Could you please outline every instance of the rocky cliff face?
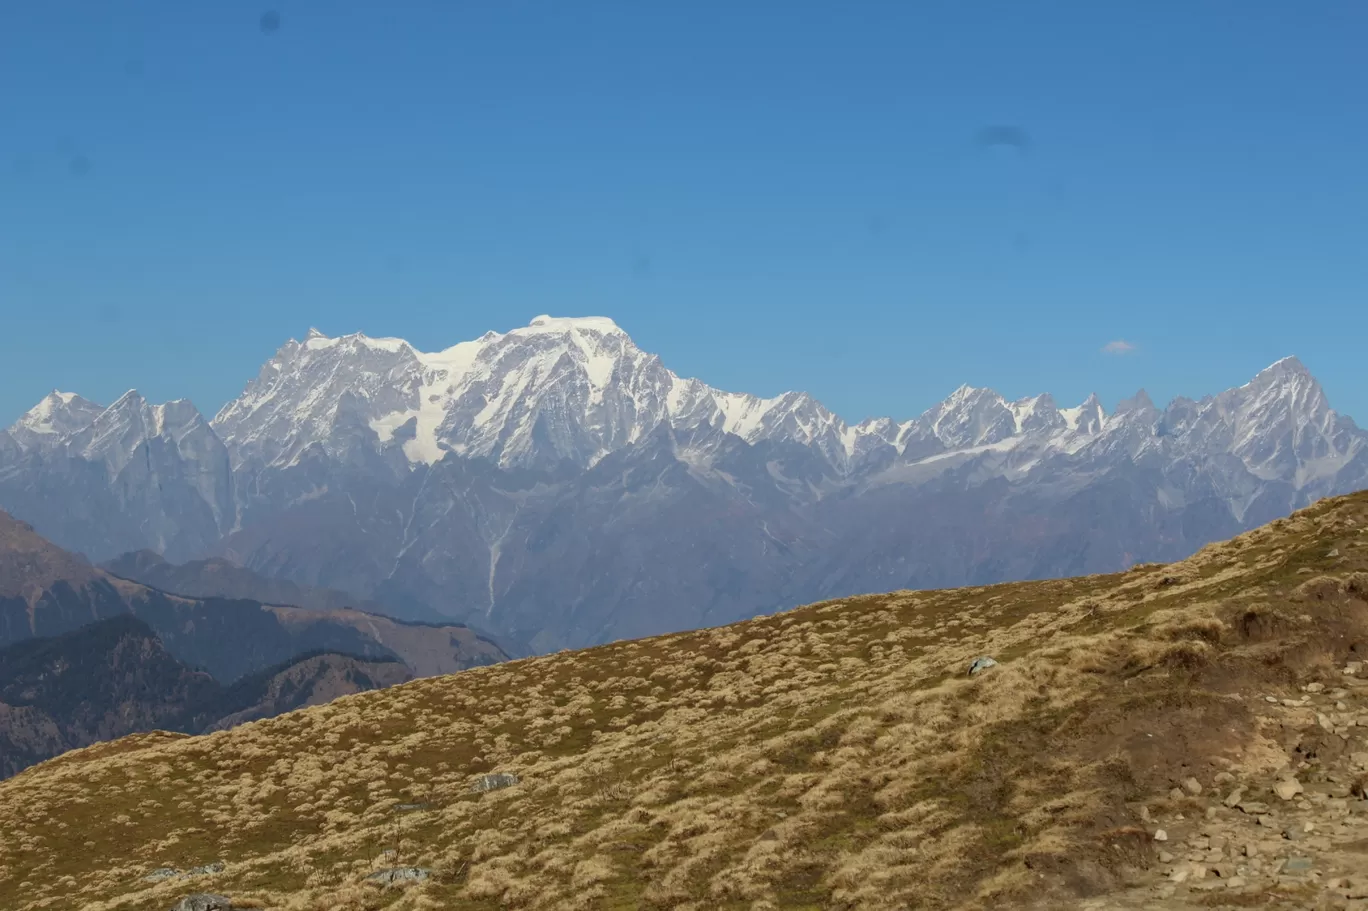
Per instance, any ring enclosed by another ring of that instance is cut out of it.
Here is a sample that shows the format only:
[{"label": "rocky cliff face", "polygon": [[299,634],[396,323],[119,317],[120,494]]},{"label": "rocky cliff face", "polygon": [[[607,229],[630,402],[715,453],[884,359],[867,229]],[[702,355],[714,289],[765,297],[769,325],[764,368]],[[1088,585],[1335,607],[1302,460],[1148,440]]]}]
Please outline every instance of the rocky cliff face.
[{"label": "rocky cliff face", "polygon": [[[1095,397],[1065,408],[1046,395],[1010,401],[990,390],[963,386],[920,417],[847,423],[802,392],[760,399],[676,376],[608,319],[540,317],[527,326],[424,354],[402,340],[310,335],[287,344],[212,422],[149,416],[125,401],[116,417],[49,401],[29,423],[53,425],[39,441],[17,424],[0,444],[0,500],[60,542],[102,559],[136,548],[222,558],[273,579],[355,593],[405,617],[451,617],[541,651],[728,621],[811,600],[865,591],[1003,581],[1118,569],[1139,561],[1172,559],[1323,497],[1368,486],[1368,435],[1332,410],[1313,376],[1294,357],[1277,362],[1244,385],[1200,400],[1178,399],[1161,410],[1142,392],[1108,412]],[[157,470],[131,469],[139,451]],[[153,476],[171,493],[150,494]]]}]

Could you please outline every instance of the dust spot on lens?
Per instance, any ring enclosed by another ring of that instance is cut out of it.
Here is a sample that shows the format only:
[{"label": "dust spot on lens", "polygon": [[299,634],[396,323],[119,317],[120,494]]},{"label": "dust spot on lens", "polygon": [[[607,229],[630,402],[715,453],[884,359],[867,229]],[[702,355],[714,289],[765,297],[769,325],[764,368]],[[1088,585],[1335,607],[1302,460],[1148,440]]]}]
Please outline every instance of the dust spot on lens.
[{"label": "dust spot on lens", "polygon": [[280,14],[274,10],[269,10],[261,14],[259,22],[259,27],[262,33],[267,35],[275,33],[279,30],[281,23]]},{"label": "dust spot on lens", "polygon": [[1001,147],[1014,148],[1018,153],[1025,154],[1033,143],[1028,131],[1022,127],[1011,125],[991,125],[981,128],[975,135],[975,143],[984,148]]},{"label": "dust spot on lens", "polygon": [[73,176],[82,177],[88,174],[92,168],[92,161],[85,155],[77,154],[70,159],[68,163],[68,169]]}]

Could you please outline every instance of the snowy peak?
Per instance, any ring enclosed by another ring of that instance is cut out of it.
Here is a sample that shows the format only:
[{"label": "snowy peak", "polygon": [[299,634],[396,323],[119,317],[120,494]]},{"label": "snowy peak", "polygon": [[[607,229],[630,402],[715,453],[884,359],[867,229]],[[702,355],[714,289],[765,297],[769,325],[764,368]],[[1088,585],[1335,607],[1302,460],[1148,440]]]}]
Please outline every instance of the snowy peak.
[{"label": "snowy peak", "polygon": [[1062,409],[1060,413],[1064,420],[1066,428],[1070,431],[1085,434],[1095,434],[1100,433],[1107,416],[1098,396],[1094,392],[1081,404],[1073,408]]},{"label": "snowy peak", "polygon": [[87,459],[103,461],[116,473],[124,467],[140,446],[154,440],[160,440],[175,448],[181,448],[182,444],[215,446],[216,440],[211,429],[200,413],[189,400],[181,399],[158,405],[149,404],[136,390],[129,390],[101,413],[84,429],[71,437],[71,446]]},{"label": "snowy peak", "polygon": [[313,444],[335,453],[355,442],[333,438],[335,427],[368,425],[381,446],[398,446],[410,464],[438,462],[450,450],[462,455],[491,458],[503,464],[570,461],[588,465],[608,451],[633,440],[663,418],[670,379],[655,357],[641,352],[610,318],[594,317],[573,319],[539,316],[529,325],[502,334],[493,332],[435,353],[419,352],[402,339],[369,337],[360,333],[334,338],[312,331],[303,343],[292,341],[283,346],[239,398],[220,411],[213,423],[233,452],[235,463],[293,464]]},{"label": "snowy peak", "polygon": [[1191,421],[1191,436],[1203,444],[1220,446],[1239,457],[1256,476],[1314,478],[1332,472],[1359,452],[1364,441],[1351,421],[1331,409],[1320,385],[1298,359],[1292,356],[1278,361],[1255,376],[1249,383],[1196,404],[1197,415]]},{"label": "snowy peak", "polygon": [[1135,395],[1118,403],[1115,412],[1114,416],[1118,417],[1134,415],[1139,416],[1147,416],[1157,410],[1151,398],[1144,389],[1139,389]]},{"label": "snowy peak", "polygon": [[303,345],[310,350],[322,350],[339,347],[352,352],[363,349],[384,351],[394,353],[409,346],[404,340],[395,338],[373,338],[359,332],[337,338],[329,338],[312,328]]},{"label": "snowy peak", "polygon": [[607,335],[611,334],[626,335],[611,318],[598,316],[573,318],[556,317],[541,315],[534,318],[525,329],[512,331],[527,334],[534,331],[564,333],[562,332],[589,332]]},{"label": "snowy peak", "polygon": [[424,367],[411,347],[401,339],[372,338],[360,333],[333,338],[311,329],[302,343],[292,339],[282,346],[237,399],[224,406],[211,423],[233,453],[235,464],[251,461],[266,464],[290,464],[312,443],[329,440],[336,425],[357,418],[365,421],[402,410],[417,411]]},{"label": "snowy peak", "polygon": [[1064,428],[1068,425],[1056,406],[1052,396],[1047,393],[1021,399],[1009,404],[1008,409],[1012,413],[1015,425],[1015,432],[1019,434],[1049,432]]},{"label": "snowy peak", "polygon": [[15,439],[25,446],[50,444],[61,440],[89,426],[104,408],[76,394],[54,390],[21,417],[10,430]]},{"label": "snowy peak", "polygon": [[1017,433],[1017,418],[1002,397],[992,390],[962,385],[945,400],[926,413],[920,420],[948,449],[964,449],[996,443]]},{"label": "snowy peak", "polygon": [[1301,361],[1295,356],[1289,356],[1280,359],[1258,373],[1250,383],[1293,380],[1302,379],[1315,381],[1309,371]]}]

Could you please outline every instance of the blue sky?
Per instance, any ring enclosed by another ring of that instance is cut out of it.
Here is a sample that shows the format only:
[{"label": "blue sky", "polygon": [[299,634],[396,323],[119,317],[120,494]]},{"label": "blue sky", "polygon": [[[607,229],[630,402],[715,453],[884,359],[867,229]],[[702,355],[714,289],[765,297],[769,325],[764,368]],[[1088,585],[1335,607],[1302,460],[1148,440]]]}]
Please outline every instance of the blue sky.
[{"label": "blue sky", "polygon": [[[7,424],[54,386],[107,402],[131,386],[157,401],[187,395],[208,415],[235,395],[282,342],[309,329],[402,336],[429,351],[540,315],[609,315],[677,372],[737,391],[807,390],[846,417],[916,415],[964,381],[1016,396],[1051,390],[1066,405],[1096,390],[1109,407],[1143,385],[1157,401],[1235,386],[1278,357],[1297,353],[1323,382],[1333,405],[1368,425],[1368,222],[1367,5],[1361,3],[1209,2],[621,2],[222,0],[213,3],[48,0],[0,7],[0,424]],[[1134,350],[1107,355],[1102,346],[1122,339]]]}]

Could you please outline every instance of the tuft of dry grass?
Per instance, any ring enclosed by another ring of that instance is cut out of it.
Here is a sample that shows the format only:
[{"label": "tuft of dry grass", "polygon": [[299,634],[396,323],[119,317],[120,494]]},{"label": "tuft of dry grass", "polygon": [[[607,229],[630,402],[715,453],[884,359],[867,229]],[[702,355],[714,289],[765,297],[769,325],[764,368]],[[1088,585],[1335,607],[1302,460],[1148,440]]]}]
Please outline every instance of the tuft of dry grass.
[{"label": "tuft of dry grass", "polygon": [[[149,869],[225,862],[224,871],[195,879],[193,889],[229,894],[239,904],[300,911],[458,909],[871,909],[981,907],[1028,901],[1049,903],[1113,887],[1153,860],[1132,806],[1141,795],[1166,792],[1178,775],[1275,764],[1282,754],[1251,709],[1250,693],[1280,693],[1367,635],[1368,494],[1328,501],[1169,566],[1142,566],[1114,575],[933,592],[900,592],[830,601],[730,626],[517,661],[362,694],[202,737],[144,735],[67,754],[0,784],[0,908],[28,911],[75,900],[87,911],[165,909],[189,889],[185,882],[143,882]],[[411,864],[433,871],[424,882],[382,889],[365,879],[376,870]],[[515,773],[516,785],[480,793],[471,783],[491,771]],[[1001,663],[970,679],[967,664],[984,653]]]}]

